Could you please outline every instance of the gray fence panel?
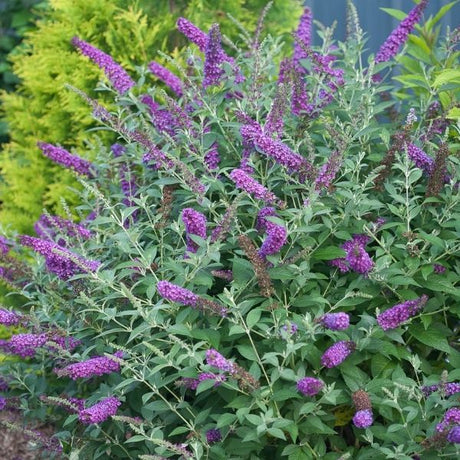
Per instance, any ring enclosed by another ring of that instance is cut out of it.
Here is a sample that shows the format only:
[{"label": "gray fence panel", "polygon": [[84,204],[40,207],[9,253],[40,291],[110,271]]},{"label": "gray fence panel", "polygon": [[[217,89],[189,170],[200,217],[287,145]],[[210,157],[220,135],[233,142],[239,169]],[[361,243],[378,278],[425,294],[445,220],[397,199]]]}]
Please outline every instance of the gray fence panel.
[{"label": "gray fence panel", "polygon": [[[408,12],[415,6],[413,0],[354,0],[354,3],[357,8],[360,20],[361,26],[366,33],[368,38],[367,47],[369,51],[375,53],[386,38],[398,24],[398,21],[380,8],[393,8]],[[315,19],[328,26],[332,24],[335,19],[338,23],[335,33],[335,37],[341,41],[345,39],[346,23],[346,0],[306,0],[305,4],[311,8]],[[445,15],[441,23],[443,28],[447,26],[453,29],[460,25],[460,1]],[[435,15],[443,5],[450,3],[450,0],[430,0],[423,16],[427,18],[431,15]],[[316,33],[314,33],[314,44],[319,44],[320,40]]]}]

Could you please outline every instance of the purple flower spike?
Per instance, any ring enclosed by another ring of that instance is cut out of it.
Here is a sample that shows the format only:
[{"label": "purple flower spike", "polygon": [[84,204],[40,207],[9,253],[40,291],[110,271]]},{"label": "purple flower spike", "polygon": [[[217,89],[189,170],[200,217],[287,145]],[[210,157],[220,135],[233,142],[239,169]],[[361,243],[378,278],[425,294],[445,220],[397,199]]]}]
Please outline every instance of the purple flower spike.
[{"label": "purple flower spike", "polygon": [[430,157],[421,149],[412,143],[407,144],[407,154],[409,158],[413,161],[418,168],[422,169],[425,174],[429,176],[433,172],[434,166],[434,160]]},{"label": "purple flower spike", "polygon": [[198,246],[190,237],[190,235],[195,235],[200,237],[205,240],[206,236],[206,229],[207,221],[205,216],[199,212],[191,208],[187,208],[182,211],[182,219],[185,225],[187,247],[187,251],[194,253],[198,250]]},{"label": "purple flower spike", "polygon": [[5,398],[1,396],[0,397],[0,411],[4,410],[7,404],[7,402],[6,398]]},{"label": "purple flower spike", "polygon": [[73,169],[76,173],[90,177],[93,177],[94,175],[92,171],[92,163],[76,155],[73,155],[63,148],[54,146],[54,145],[42,142],[38,142],[37,145],[42,151],[44,155],[54,162],[69,169]]},{"label": "purple flower spike", "polygon": [[351,249],[347,253],[347,255],[345,259],[348,263],[351,269],[360,274],[367,275],[372,269],[374,264],[372,260],[363,247],[359,242],[355,242]]},{"label": "purple flower spike", "polygon": [[18,313],[1,308],[0,309],[0,324],[6,326],[11,326],[19,324],[21,322],[22,316]]},{"label": "purple flower spike", "polygon": [[327,190],[330,186],[340,168],[341,164],[341,155],[338,151],[334,151],[331,155],[327,161],[321,168],[315,181],[315,186],[316,190],[326,189]]},{"label": "purple flower spike", "polygon": [[280,225],[274,223],[270,221],[266,221],[266,227],[267,235],[259,251],[259,255],[263,258],[269,255],[275,254],[279,252],[286,242],[287,238],[287,232],[286,228]]},{"label": "purple flower spike", "polygon": [[216,142],[211,145],[210,149],[205,155],[204,160],[207,167],[210,171],[212,171],[218,169],[220,161],[220,157],[218,149],[218,145]]},{"label": "purple flower spike", "polygon": [[89,408],[80,411],[78,419],[84,424],[96,424],[101,423],[107,419],[111,416],[115,415],[121,403],[116,397],[108,397],[95,404]]},{"label": "purple flower spike", "polygon": [[72,44],[79,49],[81,53],[91,59],[97,66],[103,70],[115,89],[120,94],[124,94],[136,84],[122,67],[112,59],[112,57],[86,42],[75,36],[72,40]]},{"label": "purple flower spike", "polygon": [[86,259],[55,243],[24,235],[21,238],[21,244],[30,247],[36,252],[44,256],[46,262],[46,266],[49,271],[56,274],[61,279],[66,280],[79,273],[86,272],[88,273],[96,271],[101,262]]},{"label": "purple flower spike", "polygon": [[225,54],[222,49],[221,44],[221,36],[219,27],[217,24],[213,24],[210,29],[207,43],[205,53],[204,74],[203,87],[214,86],[219,85],[224,73],[222,65],[225,59]]},{"label": "purple flower spike", "polygon": [[201,52],[205,52],[206,47],[208,38],[205,32],[200,29],[191,22],[184,18],[180,17],[177,21],[177,26],[178,30],[182,33],[192,42],[197,45]]},{"label": "purple flower spike", "polygon": [[161,80],[179,97],[183,96],[182,82],[179,78],[166,68],[153,60],[148,66],[149,70],[157,77]]},{"label": "purple flower spike", "polygon": [[453,443],[459,444],[460,442],[460,425],[456,425],[450,430],[447,436],[447,441]]},{"label": "purple flower spike", "polygon": [[74,380],[81,378],[88,378],[120,371],[120,364],[117,360],[122,358],[124,352],[117,352],[114,354],[114,358],[104,356],[96,357],[80,362],[69,365],[61,369],[55,369],[55,373],[60,377],[67,376]]},{"label": "purple flower spike", "polygon": [[230,177],[237,187],[245,191],[256,198],[264,201],[269,204],[275,203],[279,203],[280,200],[271,192],[241,169],[235,169],[230,173]]},{"label": "purple flower spike", "polygon": [[211,366],[216,367],[217,369],[231,373],[235,372],[235,365],[231,362],[222,356],[217,350],[213,349],[206,350],[206,363]]},{"label": "purple flower spike", "polygon": [[375,63],[386,62],[396,55],[401,45],[405,43],[409,35],[421,18],[423,12],[429,0],[422,0],[419,4],[415,6],[401,23],[392,32],[380,48],[375,58]]},{"label": "purple flower spike", "polygon": [[434,392],[442,390],[445,395],[446,396],[450,396],[457,393],[460,393],[460,383],[456,382],[450,382],[452,383],[439,384],[428,386],[422,386],[421,390],[425,397],[427,397]]},{"label": "purple flower spike", "polygon": [[413,316],[415,316],[424,306],[428,300],[428,296],[424,295],[414,300],[409,300],[403,303],[394,306],[377,316],[377,321],[384,331],[397,328],[398,326],[407,321]]},{"label": "purple flower spike", "polygon": [[88,239],[92,236],[90,231],[85,227],[63,218],[59,216],[54,216],[43,214],[34,225],[34,230],[40,238],[55,242],[63,246],[67,245],[64,239],[56,240],[56,233],[59,231],[65,233],[68,237],[73,238],[80,237],[78,238]]},{"label": "purple flower spike", "polygon": [[436,429],[436,431],[441,432],[442,432],[449,428],[453,425],[460,425],[460,407],[452,407],[445,412],[443,419],[441,423],[437,424]]},{"label": "purple flower spike", "polygon": [[297,389],[302,393],[307,396],[314,396],[324,387],[324,383],[320,380],[312,377],[307,377],[300,379],[297,383]]},{"label": "purple flower spike", "polygon": [[352,341],[339,341],[326,350],[321,358],[321,364],[328,368],[332,368],[337,366],[343,362],[355,349],[355,343]]},{"label": "purple flower spike", "polygon": [[48,339],[47,338],[46,334],[33,334],[25,333],[23,334],[16,334],[12,336],[9,341],[5,341],[0,345],[6,352],[20,356],[24,358],[29,357],[35,356],[37,349],[44,346]]},{"label": "purple flower spike", "polygon": [[368,409],[364,409],[366,410],[360,410],[356,412],[353,418],[353,424],[358,428],[366,428],[372,425],[373,421],[373,415],[372,410]]},{"label": "purple flower spike", "polygon": [[305,70],[300,64],[300,60],[308,58],[308,54],[304,50],[304,48],[309,48],[311,45],[312,19],[312,13],[310,8],[305,8],[304,12],[300,19],[299,25],[296,32],[295,37],[294,49],[293,62],[304,74]]},{"label": "purple flower spike", "polygon": [[195,294],[191,291],[171,283],[167,281],[159,281],[157,284],[157,288],[159,295],[160,295],[167,300],[179,303],[187,306],[196,307],[199,299],[198,295]]},{"label": "purple flower spike", "polygon": [[275,160],[279,164],[287,168],[291,171],[299,171],[302,169],[308,169],[307,160],[303,157],[293,151],[283,143],[264,134],[260,126],[248,125],[243,125],[240,129],[240,131],[244,141],[251,142],[262,152],[269,157]]},{"label": "purple flower spike", "polygon": [[338,331],[347,329],[349,326],[349,314],[342,312],[337,313],[329,313],[324,315],[321,319],[321,324],[328,329]]},{"label": "purple flower spike", "polygon": [[218,429],[211,429],[206,432],[206,439],[209,444],[221,441],[222,440],[222,436],[220,430]]}]

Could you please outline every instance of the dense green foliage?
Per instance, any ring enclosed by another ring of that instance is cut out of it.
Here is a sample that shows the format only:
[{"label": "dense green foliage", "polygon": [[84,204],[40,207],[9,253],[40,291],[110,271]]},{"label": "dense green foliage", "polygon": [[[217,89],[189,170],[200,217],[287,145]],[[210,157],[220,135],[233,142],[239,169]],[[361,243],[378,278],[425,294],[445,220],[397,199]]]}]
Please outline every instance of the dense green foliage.
[{"label": "dense green foliage", "polygon": [[[446,78],[459,65],[455,33],[431,43],[430,55],[418,68],[428,88],[403,93],[389,75],[395,61],[364,64],[362,57],[365,41],[354,14],[350,14],[347,42],[333,42],[331,29],[320,29],[323,45],[312,49],[302,34],[304,58],[277,65],[282,57],[291,58],[278,37],[268,36],[260,43],[248,40],[232,61],[220,51],[216,26],[208,38],[216,46],[204,56],[192,47],[184,60],[170,66],[183,80],[183,97],[171,99],[159,84],[148,91],[159,105],[152,114],[145,100],[142,80],[122,97],[104,86],[94,99],[87,88],[67,88],[67,99],[81,97],[95,116],[92,165],[74,198],[85,229],[51,219],[40,241],[8,234],[0,243],[3,259],[30,260],[9,273],[10,282],[26,300],[20,313],[0,313],[0,318],[34,336],[13,334],[0,347],[15,359],[0,364],[9,389],[2,392],[5,407],[20,408],[28,418],[52,421],[57,430],[55,440],[37,440],[51,455],[87,459],[208,459],[215,460],[299,459],[354,460],[458,458],[460,444],[450,436],[460,420],[442,421],[447,410],[459,411],[460,351],[459,347],[460,211],[459,123],[453,105],[460,92],[460,81]],[[414,38],[396,60],[416,70],[409,60],[425,46]],[[160,114],[169,117],[167,125],[159,123]],[[119,144],[110,147],[108,131]],[[339,325],[329,315],[340,313]],[[60,149],[61,158],[75,162]],[[79,57],[69,49],[69,60]]]},{"label": "dense green foliage", "polygon": [[[178,16],[186,16],[206,30],[216,19],[223,23],[223,32],[238,42],[238,33],[232,22],[226,18],[226,13],[231,13],[242,20],[249,29],[253,29],[265,0],[215,1],[155,1],[97,0],[89,2],[85,0],[51,0],[51,8],[37,24],[37,29],[29,33],[23,47],[12,56],[14,72],[22,82],[17,92],[3,95],[3,106],[11,140],[0,156],[2,180],[0,184],[0,223],[22,232],[29,230],[45,206],[50,212],[63,214],[62,197],[73,204],[68,188],[75,185],[72,175],[54,168],[47,159],[42,158],[36,145],[38,139],[74,148],[80,155],[92,157],[92,139],[85,131],[94,125],[82,102],[64,89],[64,84],[71,84],[91,93],[100,76],[86,59],[75,53],[70,43],[72,36],[77,35],[108,53],[130,70],[138,66],[145,66],[153,59],[163,61],[157,50],[169,50],[174,53],[185,43],[178,33],[172,32]],[[297,0],[282,1],[277,0],[268,18],[270,28],[276,33],[288,33],[294,28],[301,11]],[[154,80],[148,77],[148,85]]]}]

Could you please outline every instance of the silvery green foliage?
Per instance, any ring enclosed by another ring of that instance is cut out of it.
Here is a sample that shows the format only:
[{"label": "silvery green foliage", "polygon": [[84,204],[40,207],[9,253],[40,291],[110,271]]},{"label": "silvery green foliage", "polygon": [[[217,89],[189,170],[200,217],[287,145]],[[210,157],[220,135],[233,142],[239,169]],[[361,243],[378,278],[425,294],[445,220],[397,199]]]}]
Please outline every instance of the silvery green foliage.
[{"label": "silvery green foliage", "polygon": [[[28,277],[8,275],[24,299],[22,326],[44,338],[28,357],[1,362],[2,375],[7,379],[4,406],[16,402],[30,417],[52,420],[65,453],[84,458],[310,459],[447,458],[457,455],[457,420],[446,411],[456,405],[455,381],[459,379],[458,322],[460,179],[458,158],[452,154],[459,141],[454,119],[446,117],[445,93],[459,89],[434,86],[429,94],[395,103],[393,82],[374,77],[392,63],[365,66],[360,54],[364,44],[353,35],[347,43],[332,42],[332,30],[322,29],[323,47],[305,49],[297,63],[282,55],[279,40],[270,36],[240,52],[216,46],[218,27],[213,25],[211,63],[195,47],[189,50],[186,68],[176,68],[184,95],[173,99],[167,87],[150,88],[147,96],[136,87],[116,100],[118,110],[112,113],[84,94],[102,128],[114,131],[122,148],[101,145],[93,165],[94,177],[84,178],[78,211],[92,238],[66,234],[63,226],[50,233],[64,240],[73,264],[83,259],[102,263],[93,271],[80,264],[76,275],[65,280],[48,271],[42,255],[31,259]],[[414,144],[434,161],[428,174],[408,154]],[[2,259],[26,253],[26,248],[8,243]],[[451,62],[454,51],[446,46],[439,62]],[[0,343],[4,351],[13,355],[12,337]],[[434,119],[443,121],[444,131],[432,134]],[[203,83],[204,71],[220,77]],[[391,313],[391,328],[378,323]],[[83,369],[70,378],[68,369]],[[431,104],[440,99],[435,116]]]}]

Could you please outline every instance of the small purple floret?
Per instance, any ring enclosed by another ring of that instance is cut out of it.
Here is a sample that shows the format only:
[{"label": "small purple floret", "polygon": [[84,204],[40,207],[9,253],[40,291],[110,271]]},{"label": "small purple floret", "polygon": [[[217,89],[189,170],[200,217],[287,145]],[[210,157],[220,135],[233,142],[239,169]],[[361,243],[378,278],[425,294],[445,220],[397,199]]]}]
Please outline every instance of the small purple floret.
[{"label": "small purple floret", "polygon": [[297,390],[307,396],[314,396],[324,387],[324,383],[320,380],[312,377],[304,377],[297,382]]},{"label": "small purple floret", "polygon": [[353,418],[353,424],[358,428],[366,428],[372,425],[373,421],[373,414],[371,410],[369,409],[364,409],[366,410],[361,410],[356,412]]},{"label": "small purple floret", "polygon": [[334,344],[329,348],[325,351],[321,358],[321,364],[328,368],[332,368],[337,366],[343,362],[355,349],[355,345],[353,341],[339,341]]}]

